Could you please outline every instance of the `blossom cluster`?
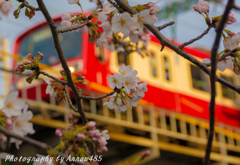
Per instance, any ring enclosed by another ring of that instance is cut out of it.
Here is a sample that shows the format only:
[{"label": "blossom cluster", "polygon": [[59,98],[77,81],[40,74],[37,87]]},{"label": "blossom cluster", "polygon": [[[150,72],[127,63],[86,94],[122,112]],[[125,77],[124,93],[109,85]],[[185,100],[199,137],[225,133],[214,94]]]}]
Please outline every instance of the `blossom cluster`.
[{"label": "blossom cluster", "polygon": [[[156,12],[160,10],[160,7],[151,2],[142,5],[134,6],[138,13],[131,15],[127,12],[120,13],[119,10],[114,7],[111,3],[107,2],[103,7],[103,9],[91,14],[87,17],[83,14],[72,15],[69,13],[65,13],[63,14],[61,23],[63,30],[70,29],[74,28],[84,23],[88,17],[88,23],[82,28],[87,31],[88,35],[88,39],[90,43],[96,42],[94,44],[98,47],[106,46],[108,50],[122,52],[129,54],[132,52],[137,51],[141,55],[145,54],[148,55],[148,52],[146,46],[149,41],[149,36],[142,36],[142,34],[148,34],[151,32],[146,28],[144,27],[144,23],[151,24],[157,21]],[[69,4],[79,4],[78,0],[68,0]],[[92,18],[98,16],[99,21],[95,21],[91,20]],[[124,42],[123,40],[128,37],[132,42]],[[143,41],[142,47],[140,49],[138,42]],[[125,35],[122,37],[116,33],[123,32],[121,33]],[[103,29],[103,33],[99,29],[99,27]]]},{"label": "blossom cluster", "polygon": [[145,82],[140,82],[140,78],[138,77],[137,76],[138,72],[136,70],[132,70],[132,67],[128,65],[129,66],[122,65],[119,70],[120,74],[116,73],[114,75],[110,75],[108,80],[110,88],[114,89],[115,88],[119,89],[119,92],[113,94],[110,98],[109,102],[105,102],[104,105],[106,105],[111,109],[115,109],[117,113],[123,112],[127,110],[127,108],[132,108],[132,106],[137,106],[138,102],[146,95],[143,93],[147,91],[147,83]]},{"label": "blossom cluster", "polygon": [[[29,9],[31,8],[26,7],[25,10],[25,14],[30,20],[34,15],[35,17],[35,10]],[[18,18],[22,8],[24,8],[24,5],[22,4],[20,5],[19,5],[17,9],[13,12],[14,17],[17,19]]]},{"label": "blossom cluster", "polygon": [[74,157],[80,155],[83,157],[89,157],[89,154],[84,147],[88,141],[89,142],[97,149],[97,152],[108,151],[108,150],[107,146],[106,148],[107,142],[110,138],[108,134],[107,135],[108,130],[104,130],[101,134],[98,129],[97,131],[96,128],[96,124],[94,121],[88,122],[85,126],[81,128],[77,128],[76,125],[78,121],[77,119],[73,119],[73,117],[71,113],[70,113],[68,118],[70,123],[66,129],[64,130],[60,128],[56,129],[56,135],[60,137],[60,141],[61,140],[59,144],[55,149],[59,150],[60,152],[69,149],[67,148],[72,148],[71,156]]},{"label": "blossom cluster", "polygon": [[[3,0],[0,0],[0,13],[1,13],[5,16],[7,16],[11,10],[13,6],[12,2],[10,1],[12,0],[7,1]],[[0,18],[1,20],[1,15]]]},{"label": "blossom cluster", "polygon": [[157,21],[156,12],[160,10],[160,7],[151,2],[148,3],[143,5],[139,5],[134,7],[138,12],[132,16],[127,12],[119,13],[118,14],[116,9],[113,5],[108,2],[103,6],[102,12],[101,10],[98,14],[98,19],[103,23],[99,26],[105,31],[101,34],[101,37],[97,40],[96,45],[98,46],[102,46],[106,44],[107,44],[107,37],[111,36],[112,33],[117,33],[121,32],[124,35],[122,39],[123,40],[128,37],[129,37],[132,42],[135,43],[139,41],[139,35],[149,33],[149,31],[144,27],[144,23],[153,25]]},{"label": "blossom cluster", "polygon": [[[5,116],[4,119],[1,115],[1,118],[3,118],[2,122],[0,124],[5,128],[11,132],[12,132],[21,136],[25,136],[28,134],[32,134],[35,132],[33,128],[33,124],[28,121],[33,117],[33,115],[31,111],[28,111],[28,105],[26,104],[21,100],[17,98],[19,93],[17,92],[19,91],[14,91],[10,93],[9,93],[6,98],[4,102],[4,106],[2,110]],[[23,142],[22,141],[14,138],[10,138],[10,143],[15,143],[17,149],[19,149],[19,145]],[[4,142],[8,141],[7,140],[6,136],[2,134],[0,134],[0,139]]]}]

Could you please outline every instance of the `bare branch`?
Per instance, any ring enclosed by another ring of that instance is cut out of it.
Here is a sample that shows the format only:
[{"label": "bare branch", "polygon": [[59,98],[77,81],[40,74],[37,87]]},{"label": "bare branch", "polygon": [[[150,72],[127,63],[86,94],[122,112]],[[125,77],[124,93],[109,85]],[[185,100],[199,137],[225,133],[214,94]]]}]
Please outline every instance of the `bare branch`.
[{"label": "bare branch", "polygon": [[93,100],[97,100],[105,98],[109,96],[110,96],[116,92],[120,91],[118,90],[120,89],[113,89],[115,90],[109,93],[107,93],[103,95],[98,97],[94,97],[81,95],[80,98],[81,99]]},{"label": "bare branch", "polygon": [[103,6],[100,0],[96,0],[98,1],[98,4],[102,10]]},{"label": "bare branch", "polygon": [[56,50],[58,54],[59,59],[65,72],[67,77],[68,85],[72,90],[76,99],[77,106],[78,107],[78,111],[83,121],[84,125],[88,122],[88,121],[84,112],[82,108],[81,101],[78,99],[80,96],[76,87],[72,79],[71,74],[62,49],[60,43],[58,35],[58,31],[56,26],[47,9],[43,1],[41,0],[37,0],[38,5],[46,20],[51,30],[53,39]]},{"label": "bare branch", "polygon": [[23,0],[22,3],[22,5],[33,10],[38,11],[41,9],[37,8],[36,8],[30,5],[29,4],[26,0]]},{"label": "bare branch", "polygon": [[217,69],[216,65],[216,61],[217,51],[219,47],[220,37],[221,39],[221,34],[223,29],[229,13],[234,4],[234,0],[229,0],[222,17],[220,23],[216,29],[217,34],[215,40],[214,44],[212,48],[211,57],[211,69],[210,76],[211,92],[211,96],[209,108],[210,113],[209,126],[209,133],[208,140],[206,148],[205,156],[203,160],[205,165],[210,165],[210,155],[212,147],[212,143],[214,134],[215,112],[215,105],[216,89],[215,85],[216,77],[216,69]]},{"label": "bare branch", "polygon": [[158,27],[158,30],[161,30],[165,28],[174,24],[176,22],[172,21],[170,22]]},{"label": "bare branch", "polygon": [[208,27],[202,34],[195,38],[189,41],[184,43],[180,46],[178,47],[181,49],[186,46],[200,39],[210,31],[210,29],[214,26],[212,25],[208,26]]},{"label": "bare branch", "polygon": [[84,23],[75,27],[69,29],[63,30],[58,30],[58,33],[63,33],[76,30],[80,28],[83,28],[86,24],[87,26],[87,24],[89,20],[87,19]]},{"label": "bare branch", "polygon": [[68,85],[68,82],[65,81],[57,78],[49,74],[44,71],[40,71],[39,73],[52,79],[58,82],[59,82],[64,85]]},{"label": "bare branch", "polygon": [[69,87],[65,86],[63,90],[64,90],[67,100],[71,108],[76,112],[78,112],[77,108],[73,105],[71,100],[67,89]]}]

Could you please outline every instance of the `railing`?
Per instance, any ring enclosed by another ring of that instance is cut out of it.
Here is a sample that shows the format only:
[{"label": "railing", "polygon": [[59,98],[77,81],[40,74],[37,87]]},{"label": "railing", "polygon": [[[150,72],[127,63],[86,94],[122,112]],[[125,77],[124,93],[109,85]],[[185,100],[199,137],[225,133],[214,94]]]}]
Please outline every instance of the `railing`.
[{"label": "railing", "polygon": [[[203,157],[205,146],[207,142],[208,128],[208,122],[204,120],[181,114],[170,110],[164,109],[150,105],[146,105],[140,104],[132,109],[128,109],[126,112],[118,114],[113,110],[108,109],[106,105],[105,107],[103,104],[107,99],[101,100],[82,100],[84,110],[85,110],[87,118],[91,120],[95,120],[97,124],[115,126],[122,129],[111,130],[110,136],[112,136],[114,140],[120,140],[125,139],[124,142],[136,144],[152,148],[154,157],[159,157],[159,148],[165,150],[171,151],[198,157]],[[42,101],[40,85],[36,85],[37,100],[27,100],[27,95],[26,88],[20,89],[22,90],[23,98],[29,104],[31,108],[36,114],[32,121],[34,123],[52,127],[64,127],[68,121],[67,118],[69,112],[71,112],[78,117],[79,115],[70,109],[67,103],[64,105],[57,105],[54,98],[50,96],[49,102]],[[228,154],[230,151],[235,153],[240,154],[240,129],[220,123],[216,123],[215,128],[215,134],[213,144],[213,153],[210,155],[212,160],[220,161],[224,163],[240,164],[240,158]],[[102,95],[100,93],[84,90],[81,91],[86,95],[96,96]],[[54,118],[58,116],[64,116],[64,121],[58,121]],[[141,142],[134,141],[127,138],[128,137],[133,137]],[[134,136],[127,132],[134,132]],[[117,136],[127,137],[121,139]]]}]

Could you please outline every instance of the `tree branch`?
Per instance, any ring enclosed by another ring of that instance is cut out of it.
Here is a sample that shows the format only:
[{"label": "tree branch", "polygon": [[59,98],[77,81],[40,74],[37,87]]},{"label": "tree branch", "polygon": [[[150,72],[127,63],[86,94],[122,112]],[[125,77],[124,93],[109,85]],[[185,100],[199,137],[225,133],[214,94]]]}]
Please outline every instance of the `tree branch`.
[{"label": "tree branch", "polygon": [[161,30],[165,28],[174,24],[176,22],[172,21],[170,22],[158,27],[158,30]]},{"label": "tree branch", "polygon": [[58,35],[58,31],[56,26],[49,13],[43,1],[41,0],[37,0],[38,5],[46,20],[51,30],[52,36],[54,41],[54,45],[56,50],[58,54],[59,59],[66,74],[69,87],[71,88],[73,92],[76,99],[77,107],[78,107],[78,111],[83,121],[84,125],[88,122],[88,121],[84,112],[82,108],[81,101],[78,99],[80,96],[76,87],[72,79],[71,74],[71,73],[68,66],[62,49],[60,43]]},{"label": "tree branch", "polygon": [[69,29],[63,30],[58,30],[57,29],[58,33],[63,33],[76,30],[80,28],[83,28],[86,24],[87,26],[87,24],[89,20],[87,19],[84,23],[75,27]]},{"label": "tree branch", "polygon": [[37,8],[36,8],[30,5],[29,4],[26,0],[23,0],[22,3],[22,5],[33,10],[38,11],[41,9]]},{"label": "tree branch", "polygon": [[115,90],[109,93],[107,93],[101,96],[97,97],[87,96],[81,95],[80,98],[81,99],[93,100],[97,100],[105,98],[109,96],[110,96],[116,92],[120,91],[118,90],[120,89],[113,89]]},{"label": "tree branch", "polygon": [[205,156],[203,160],[204,164],[205,165],[210,165],[210,155],[212,147],[212,143],[214,134],[215,113],[215,105],[216,89],[215,85],[216,77],[216,69],[217,69],[216,65],[216,61],[217,51],[219,47],[220,37],[221,39],[221,34],[223,29],[229,13],[234,4],[234,0],[229,0],[222,17],[219,25],[217,26],[216,31],[217,32],[213,47],[212,46],[211,57],[211,69],[210,76],[211,92],[211,96],[209,108],[210,113],[209,125],[209,133],[208,140],[206,148]]},{"label": "tree branch", "polygon": [[68,102],[71,108],[76,112],[78,112],[77,108],[73,105],[71,100],[69,96],[69,94],[67,90],[67,86],[65,86],[64,89],[65,94]]},{"label": "tree branch", "polygon": [[[179,48],[179,46],[173,43],[163,36],[154,25],[144,24],[155,36],[160,42],[162,45],[163,46],[162,49],[162,51],[165,45],[167,46],[181,56],[191,62],[197,66],[207,74],[210,75],[210,70],[206,65],[195,58],[189,54],[185,51]],[[216,75],[216,80],[222,84],[226,86],[240,94],[240,87],[225,80],[217,76]],[[127,11],[131,14],[135,14],[137,11],[129,6],[125,1],[121,0],[115,0],[121,8],[122,8]]]},{"label": "tree branch", "polygon": [[202,37],[208,33],[213,26],[214,25],[212,25],[208,26],[208,27],[202,34],[195,38],[189,41],[184,43],[180,46],[178,47],[181,49],[186,46],[196,41],[197,40],[201,39]]}]

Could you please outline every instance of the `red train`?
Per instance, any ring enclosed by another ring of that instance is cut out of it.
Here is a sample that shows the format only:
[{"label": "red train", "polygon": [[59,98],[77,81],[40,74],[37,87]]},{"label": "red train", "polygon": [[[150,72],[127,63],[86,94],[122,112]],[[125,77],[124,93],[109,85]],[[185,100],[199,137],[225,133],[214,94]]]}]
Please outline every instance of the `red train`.
[{"label": "red train", "polygon": [[[88,85],[80,88],[84,88],[104,93],[111,91],[108,85],[108,77],[118,70],[119,66],[123,63],[130,65],[136,70],[138,70],[140,79],[148,83],[148,90],[142,102],[154,105],[161,108],[185,114],[198,118],[209,119],[209,111],[208,109],[210,96],[209,91],[209,77],[198,68],[166,47],[161,53],[159,41],[152,35],[148,48],[152,55],[148,57],[143,58],[135,52],[125,57],[122,53],[112,52],[103,47],[98,48],[88,42],[88,34],[82,30],[78,32],[71,32],[59,34],[60,41],[68,63],[74,74],[82,73],[88,81]],[[44,21],[28,29],[17,38],[14,44],[14,53],[23,56],[31,52],[35,57],[38,51],[42,52],[44,56],[42,63],[53,68],[60,70],[61,66],[58,59],[57,53],[54,47],[50,30],[46,22]],[[240,112],[237,103],[239,96],[233,91],[218,83],[217,84],[216,111],[216,122],[238,127],[240,126]],[[209,58],[209,52],[189,47],[185,47],[186,51],[200,60],[205,58]],[[231,70],[227,70],[222,73],[216,73],[223,78],[236,84],[240,82]],[[36,99],[36,92],[34,84],[27,87],[27,97],[30,99]],[[61,16],[54,17],[54,20],[60,30]],[[42,89],[41,93],[42,99],[48,99],[49,97]],[[16,78],[13,78],[13,83],[16,83],[20,89],[22,85],[18,83]],[[13,61],[13,68],[16,69],[16,61]],[[44,82],[41,86],[45,89],[46,85]]]}]

